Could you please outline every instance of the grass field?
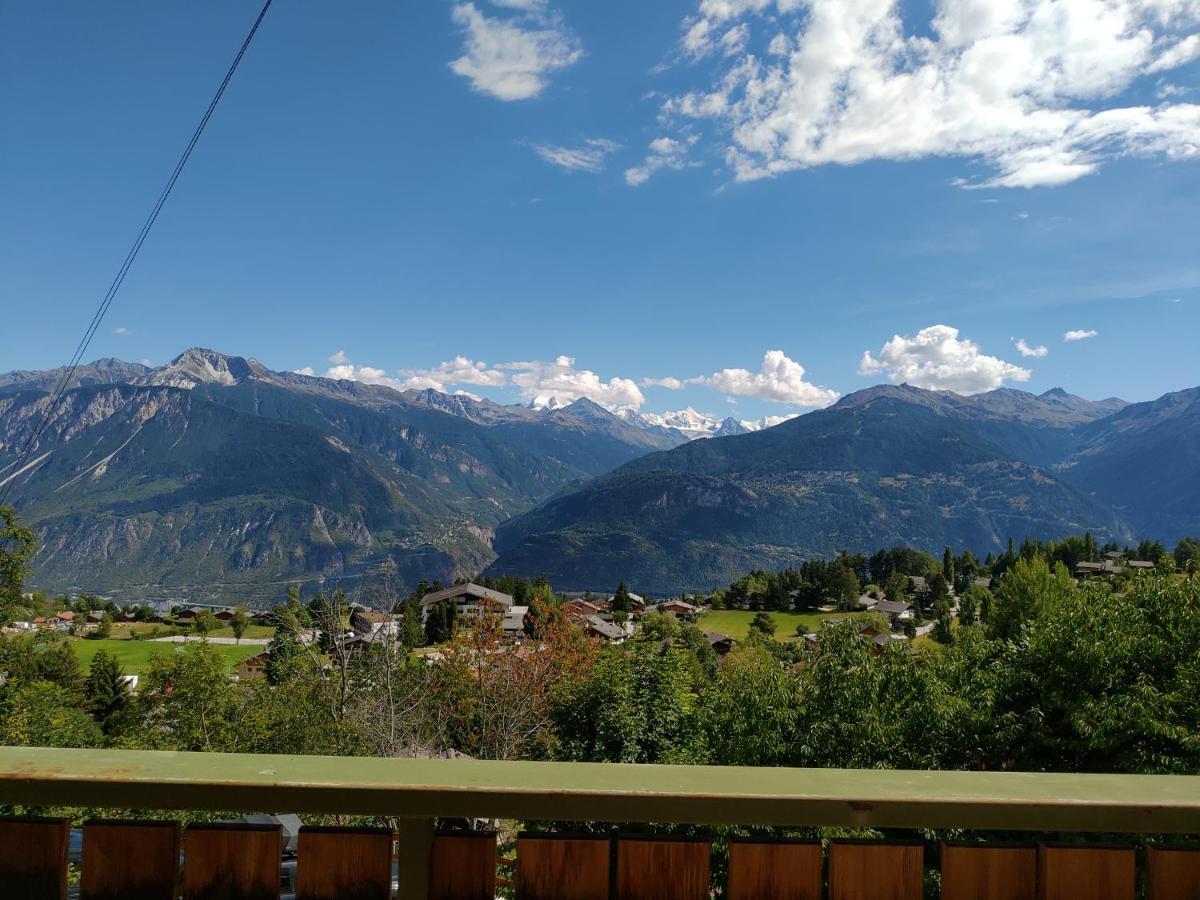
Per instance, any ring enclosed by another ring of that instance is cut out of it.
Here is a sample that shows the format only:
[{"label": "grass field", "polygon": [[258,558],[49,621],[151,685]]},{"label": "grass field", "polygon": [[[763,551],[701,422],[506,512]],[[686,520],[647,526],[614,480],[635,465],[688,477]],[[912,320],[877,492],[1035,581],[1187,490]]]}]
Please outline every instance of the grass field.
[{"label": "grass field", "polygon": [[[728,635],[736,640],[744,640],[747,636],[749,625],[756,613],[742,610],[711,610],[698,617],[697,625],[704,630]],[[776,624],[776,639],[785,640],[795,638],[798,628],[803,632],[818,632],[821,622],[835,620],[846,617],[846,613],[795,612],[770,612]],[[853,618],[861,614],[851,614]]]},{"label": "grass field", "polygon": [[[157,629],[162,636],[168,635],[172,631],[171,626],[162,624],[137,623],[128,624],[113,624],[110,636],[112,640],[132,638],[136,634],[147,635]],[[275,631],[271,626],[253,625],[248,625],[243,635],[243,639],[266,638],[272,637]],[[224,626],[208,633],[207,637],[216,637],[231,638],[235,637],[231,628]]]},{"label": "grass field", "polygon": [[[186,645],[124,639],[93,640],[81,639],[71,641],[84,672],[89,671],[93,657],[101,650],[105,650],[117,658],[126,674],[140,674],[148,665],[153,654],[167,655],[182,649]],[[265,649],[262,645],[209,645],[226,660],[231,673],[243,659],[261,652]]]}]

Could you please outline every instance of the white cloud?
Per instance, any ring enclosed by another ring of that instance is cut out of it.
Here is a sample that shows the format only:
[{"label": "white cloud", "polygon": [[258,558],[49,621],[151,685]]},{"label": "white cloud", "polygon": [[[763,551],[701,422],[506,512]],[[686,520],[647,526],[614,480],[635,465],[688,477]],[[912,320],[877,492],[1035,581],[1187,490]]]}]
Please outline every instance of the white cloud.
[{"label": "white cloud", "polygon": [[1023,357],[1030,358],[1042,358],[1047,356],[1050,350],[1045,346],[1030,346],[1023,337],[1015,341],[1016,348]]},{"label": "white cloud", "polygon": [[995,357],[982,354],[977,345],[967,339],[959,339],[959,330],[942,324],[921,329],[913,338],[896,335],[884,345],[877,356],[865,351],[859,369],[860,374],[869,375],[884,373],[894,383],[906,383],[919,387],[936,390],[949,390],[964,394],[971,394],[998,388],[1006,381],[1027,381],[1031,375],[1030,371]]},{"label": "white cloud", "polygon": [[624,408],[639,409],[645,402],[645,398],[635,382],[629,379],[614,377],[606,382],[593,371],[576,369],[574,357],[560,356],[552,363],[538,361],[516,362],[500,364],[497,368],[512,370],[511,383],[519,388],[523,399],[538,407],[572,402],[585,397],[611,409]]},{"label": "white cloud", "polygon": [[1082,330],[1070,330],[1064,333],[1062,338],[1064,342],[1076,342],[1092,338],[1098,335],[1098,332],[1094,330]]},{"label": "white cloud", "polygon": [[503,18],[487,16],[472,2],[454,5],[452,19],[465,31],[464,54],[450,64],[454,72],[470,80],[475,90],[506,101],[524,100],[538,96],[546,87],[548,74],[572,65],[582,57],[582,48],[578,39],[566,26],[560,16],[545,12],[545,4],[531,0],[502,0],[497,5],[517,11],[519,15]]},{"label": "white cloud", "polygon": [[412,389],[423,390],[429,388],[445,393],[447,385],[469,385],[491,387],[502,387],[508,383],[507,374],[480,361],[474,361],[462,356],[458,356],[431,369],[412,369],[400,370],[400,374],[405,377],[405,386]]},{"label": "white cloud", "polygon": [[583,146],[573,148],[561,146],[541,144],[533,146],[534,152],[546,162],[570,171],[582,171],[596,174],[603,170],[607,157],[621,146],[613,141],[600,138],[590,138],[585,141]]},{"label": "white cloud", "polygon": [[681,390],[684,386],[684,382],[677,378],[673,377],[667,377],[663,378],[645,378],[641,379],[640,383],[642,387],[659,387],[671,390]]},{"label": "white cloud", "polygon": [[128,328],[123,326],[120,326],[113,329],[113,334],[124,336],[131,334],[131,332]]},{"label": "white cloud", "polygon": [[343,350],[338,350],[328,358],[328,362],[335,366],[344,365],[350,362],[350,359]]},{"label": "white cloud", "polygon": [[626,182],[631,186],[638,186],[645,183],[655,173],[663,169],[682,169],[687,163],[688,146],[695,142],[694,137],[685,142],[664,136],[651,141],[649,145],[649,153],[641,165],[626,170],[625,175]]},{"label": "white cloud", "polygon": [[764,356],[758,373],[740,368],[725,369],[712,375],[689,379],[687,383],[702,384],[731,396],[746,396],[766,401],[793,404],[808,407],[824,407],[835,401],[839,396],[837,392],[805,381],[805,370],[803,366],[789,358],[781,350],[770,350]]},{"label": "white cloud", "polygon": [[[1143,75],[1172,69],[1200,55],[1200,34],[1185,34],[1200,21],[1200,4],[1192,0],[938,0],[928,33],[906,29],[897,0],[700,0],[697,14],[685,20],[681,49],[692,58],[718,53],[729,30],[744,24],[759,30],[720,66],[717,78],[706,87],[668,98],[661,109],[665,121],[709,120],[717,125],[723,155],[739,181],[820,165],[949,156],[985,161],[994,173],[968,187],[1029,187],[1061,184],[1093,173],[1107,160],[1119,156],[1160,156],[1172,159],[1200,156],[1200,105],[1120,106],[1117,98]],[[634,170],[643,182],[651,173]]]},{"label": "white cloud", "polygon": [[1149,73],[1153,73],[1170,70],[1186,64],[1200,56],[1200,34],[1192,34],[1174,44],[1156,58],[1145,70]]}]

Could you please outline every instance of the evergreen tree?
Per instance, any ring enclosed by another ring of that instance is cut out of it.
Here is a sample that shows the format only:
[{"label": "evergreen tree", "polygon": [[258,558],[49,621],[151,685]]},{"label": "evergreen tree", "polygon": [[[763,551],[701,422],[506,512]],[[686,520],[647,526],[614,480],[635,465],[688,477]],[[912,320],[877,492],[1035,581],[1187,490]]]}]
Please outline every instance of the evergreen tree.
[{"label": "evergreen tree", "polygon": [[935,606],[936,618],[933,633],[934,637],[940,644],[952,644],[953,638],[951,608],[948,600],[942,599]]},{"label": "evergreen tree", "polygon": [[88,711],[105,734],[112,734],[129,703],[129,692],[123,678],[123,673],[116,657],[102,649],[93,658],[89,675],[85,684],[85,698]]},{"label": "evergreen tree", "polygon": [[628,590],[623,580],[619,585],[612,599],[612,612],[614,620],[619,623],[625,621],[628,617],[630,609],[630,599]]},{"label": "evergreen tree", "polygon": [[267,660],[265,668],[265,676],[269,684],[278,685],[288,680],[295,661],[303,651],[294,638],[290,628],[285,623],[276,627],[273,637],[267,647]]},{"label": "evergreen tree", "polygon": [[955,559],[951,548],[948,544],[944,549],[942,565],[942,573],[948,585],[955,585]]},{"label": "evergreen tree", "polygon": [[42,680],[54,683],[60,688],[68,702],[79,703],[84,696],[84,678],[80,668],[77,656],[69,641],[60,641],[49,645],[37,656],[37,675]]}]

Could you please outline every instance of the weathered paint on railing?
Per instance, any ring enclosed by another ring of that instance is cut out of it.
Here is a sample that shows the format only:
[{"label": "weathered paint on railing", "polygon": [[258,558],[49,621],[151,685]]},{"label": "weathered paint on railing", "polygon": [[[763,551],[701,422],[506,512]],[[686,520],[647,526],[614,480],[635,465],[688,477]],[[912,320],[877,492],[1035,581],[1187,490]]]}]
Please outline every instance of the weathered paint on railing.
[{"label": "weathered paint on railing", "polygon": [[1200,776],[1179,776],[760,768],[357,758],[25,748],[0,748],[0,804],[396,816],[408,818],[455,817],[762,825],[820,825],[1107,832],[1200,833]]}]

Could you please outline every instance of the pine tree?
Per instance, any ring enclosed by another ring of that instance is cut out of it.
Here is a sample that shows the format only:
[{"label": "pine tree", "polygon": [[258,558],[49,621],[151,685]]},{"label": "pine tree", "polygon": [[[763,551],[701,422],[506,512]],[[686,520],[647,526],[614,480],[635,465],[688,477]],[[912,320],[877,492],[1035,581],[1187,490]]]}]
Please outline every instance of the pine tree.
[{"label": "pine tree", "polygon": [[947,584],[951,585],[955,584],[955,559],[951,547],[947,545],[944,550],[942,568]]},{"label": "pine tree", "polygon": [[111,733],[116,729],[122,713],[126,710],[129,702],[129,694],[123,678],[124,674],[116,657],[101,649],[93,659],[89,675],[85,684],[85,698],[88,712],[106,735]]},{"label": "pine tree", "polygon": [[628,615],[630,608],[630,599],[628,590],[623,580],[619,585],[612,599],[612,612],[614,620],[618,622],[624,622]]}]

